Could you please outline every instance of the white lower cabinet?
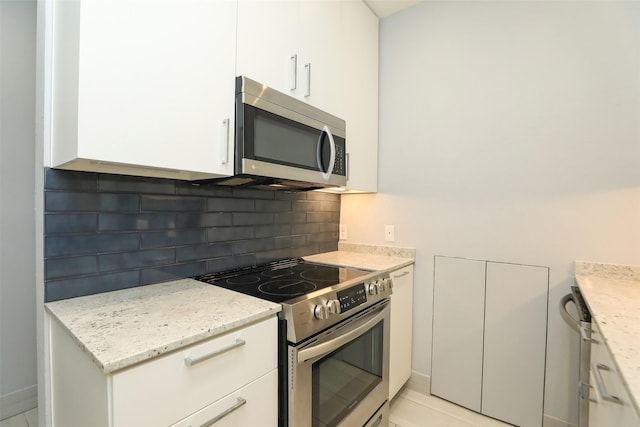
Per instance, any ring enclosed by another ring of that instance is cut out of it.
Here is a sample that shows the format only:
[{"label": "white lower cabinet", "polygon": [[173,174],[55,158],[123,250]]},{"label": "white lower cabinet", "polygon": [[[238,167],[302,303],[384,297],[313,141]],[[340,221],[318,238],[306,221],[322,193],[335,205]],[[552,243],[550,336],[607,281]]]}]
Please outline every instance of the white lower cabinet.
[{"label": "white lower cabinet", "polygon": [[262,426],[266,425],[275,426],[277,421],[278,395],[273,391],[277,389],[277,371],[273,370],[269,373],[188,417],[171,427],[192,427],[215,424],[215,427]]},{"label": "white lower cabinet", "polygon": [[412,339],[413,288],[414,284],[414,266],[410,265],[390,273],[394,285],[391,299],[390,332],[390,359],[389,382],[389,399],[391,400],[409,379],[411,375]]},{"label": "white lower cabinet", "polygon": [[[274,317],[258,323],[244,327],[113,373],[105,374],[89,358],[56,320],[50,320],[52,391],[52,418],[54,427],[145,427],[202,425],[229,411],[216,425],[251,426],[277,426],[277,323]],[[243,403],[234,410],[229,410],[238,403]]]},{"label": "white lower cabinet", "polygon": [[432,360],[431,393],[480,413],[521,427],[542,426],[546,343],[548,287],[548,268],[544,267],[436,256],[434,274],[433,347]]},{"label": "white lower cabinet", "polygon": [[640,417],[631,403],[631,399],[611,355],[604,343],[595,319],[591,323],[592,329],[591,359],[591,378],[589,414],[589,427],[640,427]]}]

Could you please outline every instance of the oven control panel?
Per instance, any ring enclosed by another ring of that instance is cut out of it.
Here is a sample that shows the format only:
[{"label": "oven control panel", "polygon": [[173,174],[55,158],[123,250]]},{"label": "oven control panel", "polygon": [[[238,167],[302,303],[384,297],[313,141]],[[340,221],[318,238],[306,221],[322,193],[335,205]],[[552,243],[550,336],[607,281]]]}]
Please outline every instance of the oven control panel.
[{"label": "oven control panel", "polygon": [[340,312],[343,313],[360,305],[367,302],[367,296],[364,284],[360,284],[337,292],[338,299]]},{"label": "oven control panel", "polygon": [[392,293],[393,283],[388,274],[374,274],[362,281],[331,288],[319,295],[318,294],[306,299],[301,299],[291,304],[284,303],[282,317],[287,318],[287,337],[290,342],[298,342],[319,332],[330,326],[359,312],[376,303],[389,297]]}]

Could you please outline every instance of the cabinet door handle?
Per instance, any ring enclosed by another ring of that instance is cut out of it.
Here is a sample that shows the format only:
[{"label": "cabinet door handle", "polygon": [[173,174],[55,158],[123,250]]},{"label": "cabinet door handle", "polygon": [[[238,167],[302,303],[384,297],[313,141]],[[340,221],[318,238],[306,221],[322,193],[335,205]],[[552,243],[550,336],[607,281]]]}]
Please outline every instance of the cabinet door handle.
[{"label": "cabinet door handle", "polygon": [[394,278],[398,278],[403,277],[411,273],[409,271],[405,271],[400,274],[394,274],[393,276]]},{"label": "cabinet door handle", "polygon": [[292,54],[290,58],[291,65],[290,80],[290,90],[293,91],[297,89],[297,54]]},{"label": "cabinet door handle", "polygon": [[237,397],[237,403],[227,409],[210,420],[201,425],[201,427],[207,427],[211,426],[236,410],[247,403],[246,399],[241,397]]},{"label": "cabinet door handle", "polygon": [[192,366],[212,358],[244,345],[247,343],[243,340],[238,338],[234,343],[228,346],[198,357],[193,358],[189,357],[185,358],[184,361],[187,366]]},{"label": "cabinet door handle", "polygon": [[602,399],[608,401],[620,404],[623,404],[620,398],[614,395],[611,395],[607,390],[602,377],[601,371],[611,371],[610,367],[604,364],[599,363],[592,367],[593,372],[596,383],[597,390]]},{"label": "cabinet door handle", "polygon": [[305,66],[307,77],[307,82],[306,89],[304,95],[304,97],[308,97],[310,96],[311,88],[311,63],[306,63]]},{"label": "cabinet door handle", "polygon": [[224,164],[228,163],[228,151],[230,131],[230,120],[231,119],[227,118],[222,121],[222,131],[220,149],[220,164]]}]

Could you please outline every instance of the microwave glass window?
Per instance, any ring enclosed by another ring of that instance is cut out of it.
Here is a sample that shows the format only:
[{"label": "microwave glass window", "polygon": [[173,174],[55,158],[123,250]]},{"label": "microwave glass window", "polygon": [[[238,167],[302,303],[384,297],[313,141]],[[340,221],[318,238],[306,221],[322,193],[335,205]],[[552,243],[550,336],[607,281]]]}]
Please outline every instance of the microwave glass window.
[{"label": "microwave glass window", "polygon": [[[326,171],[330,158],[330,145],[327,136],[322,131],[300,124],[294,124],[283,118],[256,108],[254,112],[254,131],[253,152],[256,159],[274,162],[295,167],[302,167],[306,169]],[[318,164],[318,146],[320,142],[322,168],[321,170]]]},{"label": "microwave glass window", "polygon": [[313,364],[312,373],[312,427],[335,426],[345,417],[356,404],[382,381],[383,357],[383,320],[369,331],[321,359]]}]

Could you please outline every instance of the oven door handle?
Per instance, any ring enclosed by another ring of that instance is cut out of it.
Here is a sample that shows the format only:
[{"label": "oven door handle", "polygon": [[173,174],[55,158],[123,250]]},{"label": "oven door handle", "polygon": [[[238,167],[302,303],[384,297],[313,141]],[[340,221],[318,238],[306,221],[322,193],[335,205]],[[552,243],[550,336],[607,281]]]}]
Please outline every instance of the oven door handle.
[{"label": "oven door handle", "polygon": [[297,356],[297,363],[300,364],[316,357],[325,355],[339,348],[368,331],[379,322],[387,316],[388,304],[384,304],[379,311],[370,314],[362,319],[360,319],[355,323],[346,331],[341,331],[341,334],[337,337],[298,351]]}]

